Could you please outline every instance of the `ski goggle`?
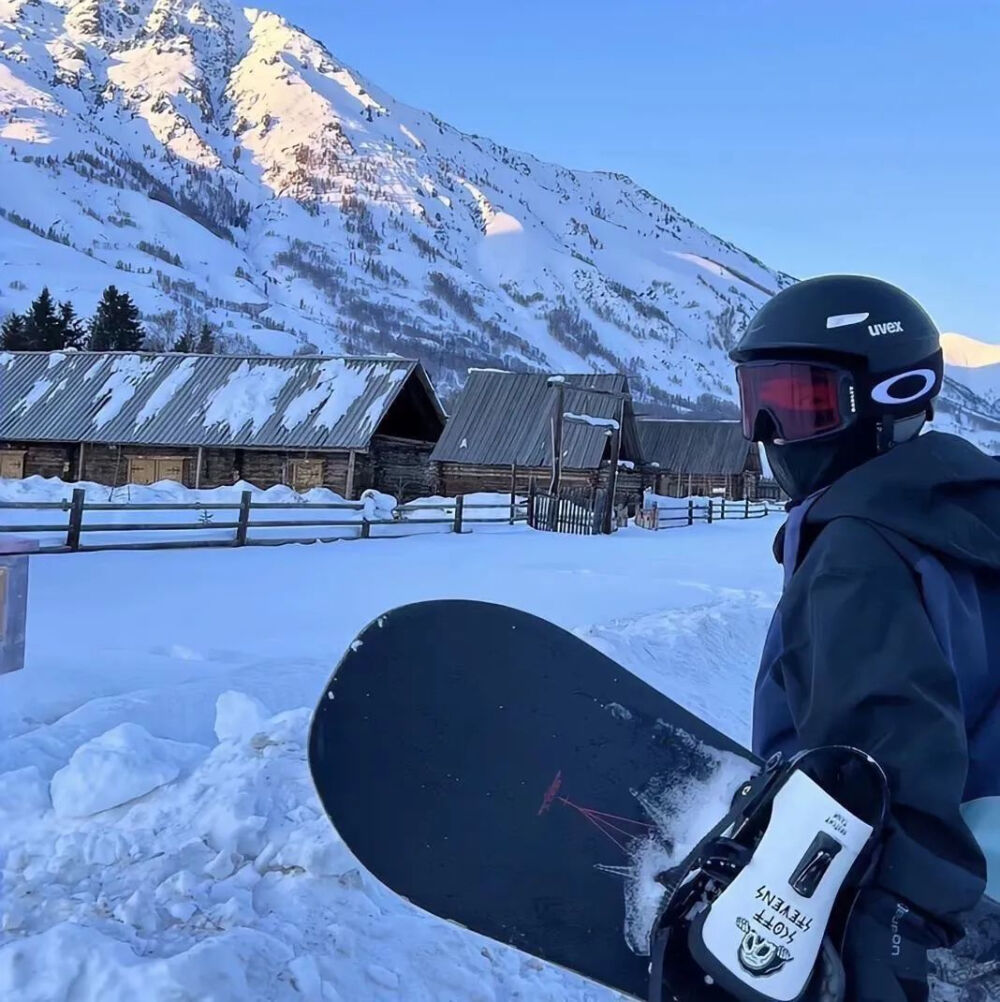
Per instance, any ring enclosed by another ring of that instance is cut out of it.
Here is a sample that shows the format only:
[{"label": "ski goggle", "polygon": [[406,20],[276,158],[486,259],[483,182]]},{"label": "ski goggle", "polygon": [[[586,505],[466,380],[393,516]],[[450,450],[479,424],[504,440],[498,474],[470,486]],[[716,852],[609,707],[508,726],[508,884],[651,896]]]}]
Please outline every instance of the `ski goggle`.
[{"label": "ski goggle", "polygon": [[[833,433],[849,426],[858,415],[853,379],[850,373],[834,366],[805,362],[778,361],[745,362],[737,367],[744,436],[751,441],[766,439],[787,442],[801,441]],[[770,420],[771,427],[763,431],[760,421],[765,414]]]}]

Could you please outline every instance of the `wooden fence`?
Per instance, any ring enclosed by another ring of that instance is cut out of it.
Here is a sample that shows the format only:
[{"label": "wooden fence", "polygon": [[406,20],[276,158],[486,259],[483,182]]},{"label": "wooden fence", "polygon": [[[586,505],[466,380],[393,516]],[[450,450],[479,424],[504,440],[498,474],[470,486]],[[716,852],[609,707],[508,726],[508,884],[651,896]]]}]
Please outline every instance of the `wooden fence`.
[{"label": "wooden fence", "polygon": [[[462,495],[453,502],[413,503],[394,507],[389,518],[367,519],[364,502],[280,503],[255,501],[252,492],[243,492],[239,502],[219,502],[124,504],[88,502],[83,489],[76,489],[71,500],[52,502],[0,502],[0,514],[12,510],[67,513],[65,524],[0,524],[0,534],[58,536],[61,542],[44,541],[37,552],[59,553],[110,550],[138,550],[287,545],[295,543],[332,542],[350,538],[374,538],[384,538],[417,534],[423,526],[448,526],[454,533],[462,533],[466,526],[513,524],[527,521],[526,505],[516,498],[492,503],[467,503]],[[156,512],[190,513],[198,519],[189,521],[88,521],[87,513],[115,513],[122,515]],[[127,540],[128,533],[170,534],[183,532],[186,538]],[[321,530],[300,535],[252,536],[254,532],[288,529]],[[97,534],[121,534],[125,541],[86,543]],[[298,518],[253,519],[254,513],[300,514]],[[312,512],[352,512],[354,518],[313,517]],[[213,520],[218,512],[226,513],[221,522]],[[495,513],[492,518],[482,515],[487,509]],[[327,531],[333,529],[343,530],[333,536]]]},{"label": "wooden fence", "polygon": [[536,530],[583,535],[592,535],[602,532],[608,490],[595,488],[565,488],[555,495],[540,491],[532,484],[528,500],[528,524]]},{"label": "wooden fence", "polygon": [[641,508],[636,512],[635,523],[640,528],[655,530],[694,525],[696,521],[711,524],[716,521],[763,518],[776,508],[766,502],[728,501],[723,498],[690,499],[682,503],[665,505],[660,501],[654,501],[650,507]]}]

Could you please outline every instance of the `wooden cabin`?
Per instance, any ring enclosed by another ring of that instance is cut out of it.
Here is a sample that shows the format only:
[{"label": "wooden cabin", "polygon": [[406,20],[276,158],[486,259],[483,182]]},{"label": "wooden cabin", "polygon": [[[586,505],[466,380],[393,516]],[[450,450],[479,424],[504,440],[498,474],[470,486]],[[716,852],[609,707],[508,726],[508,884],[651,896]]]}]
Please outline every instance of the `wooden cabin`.
[{"label": "wooden cabin", "polygon": [[724,421],[699,421],[640,418],[637,423],[644,457],[647,464],[655,464],[651,470],[647,468],[648,478],[656,494],[676,497],[703,496],[724,497],[728,500],[757,500],[762,467],[759,446],[744,439],[740,422]]},{"label": "wooden cabin", "polygon": [[171,480],[192,488],[212,488],[246,480],[262,488],[284,483],[299,491],[325,486],[352,500],[370,486],[405,499],[433,493],[436,486],[429,457],[445,425],[444,411],[420,363],[397,358],[288,357],[84,352],[0,352],[0,477],[17,478],[36,475],[119,486]]},{"label": "wooden cabin", "polygon": [[482,491],[526,492],[533,478],[542,489],[548,486],[552,472],[553,424],[559,397],[557,380],[563,381],[562,482],[563,488],[607,486],[611,464],[615,425],[620,426],[620,463],[616,494],[621,497],[640,493],[640,444],[626,376],[618,374],[590,374],[553,377],[543,373],[521,373],[473,369],[454,404],[446,427],[431,456],[437,472],[441,493],[447,496]]}]

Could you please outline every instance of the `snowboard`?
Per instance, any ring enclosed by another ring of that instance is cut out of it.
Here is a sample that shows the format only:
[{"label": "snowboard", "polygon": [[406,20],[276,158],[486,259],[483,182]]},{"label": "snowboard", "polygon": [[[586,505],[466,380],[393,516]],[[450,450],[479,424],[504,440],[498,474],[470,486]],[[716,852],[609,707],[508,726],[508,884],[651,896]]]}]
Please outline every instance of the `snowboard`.
[{"label": "snowboard", "polygon": [[[648,995],[650,941],[668,891],[656,878],[678,864],[728,810],[734,796],[763,765],[750,752],[647,684],[579,638],[531,614],[494,604],[444,599],[397,608],[374,621],[353,641],[319,700],[309,735],[309,766],[318,795],[339,836],[367,871],[420,909],[637,999]],[[977,917],[964,953],[944,955],[937,964],[935,998],[967,1002],[1000,996],[1000,915],[988,904]]]}]

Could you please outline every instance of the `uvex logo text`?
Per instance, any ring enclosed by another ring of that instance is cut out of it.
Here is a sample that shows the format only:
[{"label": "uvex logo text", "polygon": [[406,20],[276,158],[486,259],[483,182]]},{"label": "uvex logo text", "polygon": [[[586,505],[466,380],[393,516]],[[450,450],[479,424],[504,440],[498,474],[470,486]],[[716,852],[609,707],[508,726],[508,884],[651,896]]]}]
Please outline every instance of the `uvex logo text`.
[{"label": "uvex logo text", "polygon": [[872,337],[877,337],[889,333],[903,333],[903,327],[902,322],[890,322],[867,326],[869,333]]}]

